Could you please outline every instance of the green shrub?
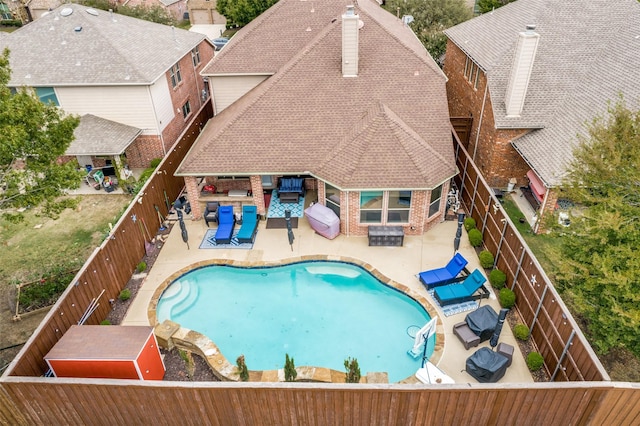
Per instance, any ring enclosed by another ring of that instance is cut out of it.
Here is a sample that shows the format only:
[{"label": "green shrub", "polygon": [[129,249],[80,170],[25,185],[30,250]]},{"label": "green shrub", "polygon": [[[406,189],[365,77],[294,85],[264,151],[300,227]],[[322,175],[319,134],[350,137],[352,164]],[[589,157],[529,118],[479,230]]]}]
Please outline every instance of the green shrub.
[{"label": "green shrub", "polygon": [[478,229],[474,228],[470,230],[469,229],[468,234],[470,244],[474,247],[478,247],[482,245],[483,239],[482,234]]},{"label": "green shrub", "polygon": [[515,305],[515,298],[516,300],[515,293],[510,289],[508,288],[504,288],[500,290],[499,295],[499,300],[502,307],[505,308],[509,309]]},{"label": "green shrub", "polygon": [[484,250],[479,253],[479,260],[482,267],[486,269],[493,267],[494,261],[494,257],[492,253],[487,250]]},{"label": "green shrub", "polygon": [[501,270],[496,268],[491,271],[489,275],[489,280],[493,288],[500,290],[500,289],[504,288],[506,281],[506,274],[502,271]]},{"label": "green shrub", "polygon": [[147,266],[146,262],[142,261],[137,265],[136,271],[137,270],[138,273],[140,273],[146,270]]},{"label": "green shrub", "polygon": [[346,370],[345,383],[359,383],[361,376],[361,372],[356,358],[350,359],[352,358],[348,358],[344,361],[344,365]]},{"label": "green shrub", "polygon": [[527,326],[523,324],[518,324],[514,326],[513,332],[515,337],[520,340],[525,341],[529,338],[529,330]]},{"label": "green shrub", "polygon": [[101,320],[100,325],[111,325],[111,324],[110,320],[106,319],[102,321]]},{"label": "green shrub", "polygon": [[244,355],[240,355],[237,359],[236,361],[239,372],[239,376],[240,380],[245,382],[249,380],[249,374],[247,366],[245,360]]},{"label": "green shrub", "polygon": [[290,358],[288,354],[286,354],[284,369],[284,371],[285,381],[290,382],[292,382],[296,380],[297,374],[293,357]]},{"label": "green shrub", "polygon": [[151,160],[150,164],[150,168],[154,168],[153,169],[157,168],[160,163],[161,163],[162,159],[163,158],[156,158],[152,160]]},{"label": "green shrub", "polygon": [[476,221],[472,217],[468,217],[464,219],[464,226],[465,230],[469,231],[475,228],[476,228]]},{"label": "green shrub", "polygon": [[118,296],[121,301],[125,301],[131,298],[131,291],[128,289],[123,289]]},{"label": "green shrub", "polygon": [[527,355],[526,363],[530,371],[537,371],[542,367],[544,363],[544,359],[541,354],[540,354],[536,352],[532,352]]}]

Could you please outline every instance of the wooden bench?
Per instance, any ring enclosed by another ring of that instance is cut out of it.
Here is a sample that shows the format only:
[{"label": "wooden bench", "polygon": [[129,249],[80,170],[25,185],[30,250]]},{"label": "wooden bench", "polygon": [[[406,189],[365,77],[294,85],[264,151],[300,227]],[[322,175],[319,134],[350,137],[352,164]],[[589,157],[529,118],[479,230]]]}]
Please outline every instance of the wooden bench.
[{"label": "wooden bench", "polygon": [[402,246],[404,237],[404,229],[400,226],[369,226],[368,231],[369,246]]}]

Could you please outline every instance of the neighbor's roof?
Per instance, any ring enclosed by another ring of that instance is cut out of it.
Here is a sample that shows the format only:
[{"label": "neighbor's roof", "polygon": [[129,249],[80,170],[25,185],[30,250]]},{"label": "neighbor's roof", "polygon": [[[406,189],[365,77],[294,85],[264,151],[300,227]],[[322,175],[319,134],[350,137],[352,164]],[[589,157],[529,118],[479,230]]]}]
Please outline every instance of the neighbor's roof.
[{"label": "neighbor's roof", "polygon": [[121,155],[126,149],[137,137],[143,130],[89,114],[87,114],[81,117],[80,123],[74,132],[74,139],[65,153],[65,155]]},{"label": "neighbor's roof", "polygon": [[279,51],[267,52],[268,57],[246,59],[255,53],[255,46],[247,42],[242,29],[213,61],[209,68],[216,68],[219,60],[224,63],[225,72],[232,74],[244,71],[244,60],[251,62],[251,72],[270,70],[276,73],[223,111],[209,122],[177,171],[182,175],[199,175],[309,173],[326,180],[342,189],[393,188],[433,188],[454,175],[456,171],[447,103],[444,76],[410,29],[374,2],[366,0],[357,3],[356,11],[364,25],[359,31],[359,72],[356,78],[343,77],[341,67],[342,14],[346,11],[344,0],[328,0],[313,4],[296,0],[281,0],[249,29],[254,42],[270,39],[297,19],[290,7],[298,11],[299,31],[304,33],[317,14],[325,17],[321,28],[313,27],[316,35],[304,43],[293,41],[300,48],[294,53],[285,46],[283,55],[292,57],[281,66]]},{"label": "neighbor's roof", "polygon": [[[605,114],[608,101],[616,102],[619,94],[623,94],[628,106],[635,109],[640,105],[640,79],[636,78],[640,63],[640,3],[635,0],[622,0],[612,3],[607,0],[519,0],[446,30],[447,36],[476,62],[487,74],[496,128],[529,128],[536,129],[512,143],[549,187],[559,184],[577,141],[576,134],[586,134],[585,123]],[[518,117],[506,117],[504,98],[515,50],[518,33],[524,31],[527,24],[534,24],[540,39],[522,114]]]},{"label": "neighbor's roof", "polygon": [[35,86],[122,85],[151,84],[202,41],[204,35],[108,12],[73,4],[65,4],[37,20],[26,25],[0,40],[0,48],[7,47],[11,50],[10,63],[12,70],[10,86]]}]

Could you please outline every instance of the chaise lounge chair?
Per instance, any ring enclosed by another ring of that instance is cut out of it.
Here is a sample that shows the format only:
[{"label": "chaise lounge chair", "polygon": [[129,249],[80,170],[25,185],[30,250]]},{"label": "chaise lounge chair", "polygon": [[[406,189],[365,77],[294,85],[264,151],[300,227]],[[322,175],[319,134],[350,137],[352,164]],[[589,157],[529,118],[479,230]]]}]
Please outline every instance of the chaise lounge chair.
[{"label": "chaise lounge chair", "polygon": [[230,244],[235,224],[235,216],[233,212],[233,206],[229,205],[219,206],[218,211],[218,228],[215,235],[216,244]]},{"label": "chaise lounge chair", "polygon": [[247,205],[242,207],[242,224],[237,235],[237,239],[239,243],[253,243],[257,230],[258,226],[257,213],[257,207],[253,205]]},{"label": "chaise lounge chair", "polygon": [[461,280],[457,277],[464,271],[466,273],[462,276],[468,275],[469,271],[465,269],[468,262],[460,253],[456,253],[452,259],[448,263],[445,267],[429,270],[419,273],[419,279],[427,289],[431,289],[435,287],[455,282]]},{"label": "chaise lounge chair", "polygon": [[463,282],[445,285],[434,289],[434,296],[441,306],[486,298],[488,298],[490,293],[484,286],[486,279],[484,275],[476,268]]}]

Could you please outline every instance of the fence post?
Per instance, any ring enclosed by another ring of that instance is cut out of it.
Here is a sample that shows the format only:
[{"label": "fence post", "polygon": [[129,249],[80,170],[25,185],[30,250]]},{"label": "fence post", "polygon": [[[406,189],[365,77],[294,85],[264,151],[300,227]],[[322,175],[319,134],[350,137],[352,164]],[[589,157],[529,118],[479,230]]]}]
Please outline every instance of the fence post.
[{"label": "fence post", "polygon": [[575,335],[575,330],[572,330],[570,335],[558,361],[558,363],[550,379],[551,382],[553,382],[559,370],[570,345],[572,344],[572,341]]},{"label": "fence post", "polygon": [[535,323],[536,323],[537,319],[543,303],[544,298],[549,287],[545,286],[538,305],[535,312],[534,317],[531,324],[529,329],[529,333],[531,334]]}]

